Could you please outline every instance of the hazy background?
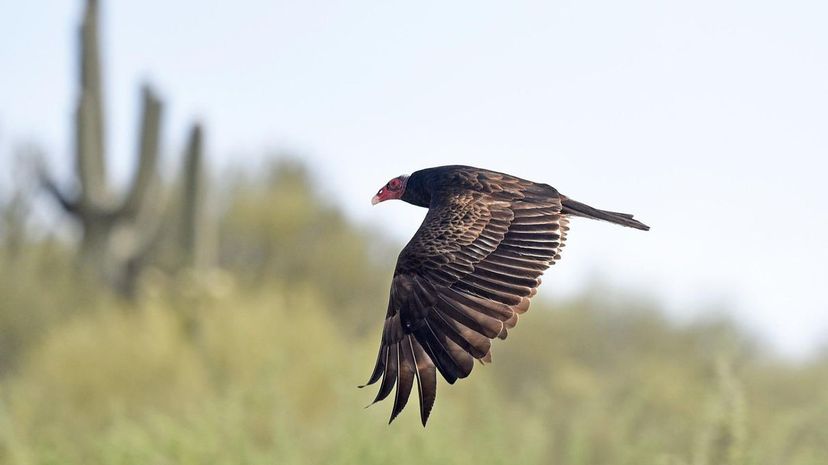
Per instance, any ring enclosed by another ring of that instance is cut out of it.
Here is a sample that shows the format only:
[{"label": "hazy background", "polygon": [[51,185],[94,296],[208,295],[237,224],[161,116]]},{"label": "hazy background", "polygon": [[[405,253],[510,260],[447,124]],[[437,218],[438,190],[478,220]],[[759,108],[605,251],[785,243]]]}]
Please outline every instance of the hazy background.
[{"label": "hazy background", "polygon": [[[345,2],[181,1],[109,2],[101,4],[101,36],[108,163],[115,193],[125,192],[134,168],[141,84],[150,81],[164,101],[160,192],[179,192],[187,130],[195,118],[205,127],[205,259],[196,266],[175,266],[181,245],[166,236],[127,298],[99,275],[79,272],[78,227],[37,184],[32,166],[40,152],[46,169],[68,193],[74,184],[74,133],[81,1],[25,2],[0,6],[0,463],[381,463],[732,464],[824,464],[828,459],[828,298],[822,289],[828,281],[828,185],[828,3],[816,1]],[[646,233],[583,220],[573,222],[562,260],[547,273],[537,302],[506,342],[494,344],[495,362],[450,388],[441,381],[434,415],[426,431],[417,422],[415,399],[393,427],[385,427],[390,402],[362,410],[375,393],[357,390],[372,368],[396,253],[417,227],[426,211],[395,201],[371,208],[369,199],[389,178],[425,167],[459,163],[485,167],[552,184],[568,196],[605,209],[630,212],[653,228]]]}]

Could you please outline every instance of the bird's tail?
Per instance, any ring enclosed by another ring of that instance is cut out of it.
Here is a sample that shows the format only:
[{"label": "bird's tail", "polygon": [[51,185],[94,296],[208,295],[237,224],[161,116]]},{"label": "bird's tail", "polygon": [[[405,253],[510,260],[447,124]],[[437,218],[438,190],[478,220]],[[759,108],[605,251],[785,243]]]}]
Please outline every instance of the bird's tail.
[{"label": "bird's tail", "polygon": [[621,213],[597,209],[561,195],[562,207],[562,213],[571,215],[581,217],[606,221],[624,226],[647,231],[650,227],[633,218],[632,214]]}]

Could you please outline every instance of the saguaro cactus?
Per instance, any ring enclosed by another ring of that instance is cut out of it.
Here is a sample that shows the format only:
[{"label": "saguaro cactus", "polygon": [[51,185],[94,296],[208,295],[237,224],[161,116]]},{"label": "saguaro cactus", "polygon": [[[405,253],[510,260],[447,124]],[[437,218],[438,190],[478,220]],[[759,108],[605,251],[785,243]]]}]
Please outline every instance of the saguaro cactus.
[{"label": "saguaro cactus", "polygon": [[[75,217],[81,225],[83,232],[78,256],[84,268],[96,270],[114,284],[119,291],[128,296],[134,293],[135,283],[155,244],[161,237],[164,211],[154,197],[158,190],[150,188],[159,181],[157,170],[162,110],[162,103],[148,85],[142,88],[142,116],[139,131],[137,166],[129,186],[124,194],[119,195],[108,185],[106,164],[103,97],[98,34],[98,0],[87,0],[80,32],[80,91],[75,118],[75,166],[79,187],[75,195],[66,195],[50,180],[45,180],[45,186],[54,195],[66,212]],[[199,170],[201,151],[201,129],[196,127],[190,152],[195,153],[185,165],[186,170]],[[192,195],[184,202],[192,211],[191,218],[197,218],[198,196]],[[198,174],[194,171],[191,182],[193,191],[198,188],[197,179]]]}]

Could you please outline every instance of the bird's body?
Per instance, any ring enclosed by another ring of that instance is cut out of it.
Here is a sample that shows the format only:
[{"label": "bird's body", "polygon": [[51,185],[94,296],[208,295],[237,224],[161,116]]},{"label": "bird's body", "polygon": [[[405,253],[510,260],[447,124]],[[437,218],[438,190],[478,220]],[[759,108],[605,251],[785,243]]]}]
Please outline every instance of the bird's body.
[{"label": "bird's body", "polygon": [[470,374],[475,360],[491,362],[491,339],[505,339],[537,291],[542,273],[559,259],[568,228],[568,217],[578,216],[608,221],[643,230],[650,229],[627,214],[599,210],[566,197],[547,184],[536,183],[505,174],[466,166],[455,165],[424,169],[407,176],[395,177],[379,191],[372,203],[396,198],[429,209],[422,225],[400,254],[394,274],[380,349],[374,370],[367,385],[383,379],[375,402],[386,398],[397,385],[391,421],[403,410],[417,380],[421,419],[425,425],[436,396],[436,375],[438,371],[449,384]]}]

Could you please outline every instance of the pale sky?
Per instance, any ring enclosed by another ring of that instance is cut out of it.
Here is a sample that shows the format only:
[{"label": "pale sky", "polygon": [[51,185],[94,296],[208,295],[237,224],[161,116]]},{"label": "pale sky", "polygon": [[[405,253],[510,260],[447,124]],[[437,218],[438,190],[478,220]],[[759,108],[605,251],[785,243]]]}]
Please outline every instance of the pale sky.
[{"label": "pale sky", "polygon": [[[725,308],[743,325],[788,355],[799,356],[828,341],[828,186],[828,1],[764,1],[476,1],[472,2],[304,1],[102,1],[109,150],[118,176],[124,177],[133,163],[139,83],[149,78],[168,103],[162,144],[170,161],[179,155],[189,121],[196,116],[206,122],[209,153],[214,170],[240,163],[255,166],[273,148],[297,151],[318,171],[324,190],[358,220],[405,241],[417,227],[425,211],[397,202],[371,207],[369,198],[388,178],[429,166],[462,163],[503,171],[556,186],[561,192],[597,207],[634,213],[653,228],[647,233],[586,221],[575,221],[562,260],[546,274],[540,295],[558,299],[579,292],[597,280],[616,288],[646,293],[682,319]],[[75,87],[76,28],[82,11],[80,1],[14,2],[0,7],[0,151],[26,140],[36,139],[48,150],[59,172],[68,172]]]}]

